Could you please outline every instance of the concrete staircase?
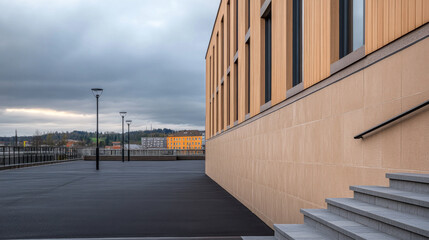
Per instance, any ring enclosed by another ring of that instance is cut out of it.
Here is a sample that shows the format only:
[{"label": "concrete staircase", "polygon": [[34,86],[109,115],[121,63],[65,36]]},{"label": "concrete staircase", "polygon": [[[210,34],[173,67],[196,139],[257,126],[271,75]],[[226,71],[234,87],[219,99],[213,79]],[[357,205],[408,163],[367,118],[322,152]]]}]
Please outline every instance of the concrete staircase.
[{"label": "concrete staircase", "polygon": [[429,175],[402,173],[386,174],[390,182],[390,187],[368,186],[351,186],[350,189],[354,191],[354,198],[339,198],[325,199],[328,205],[328,209],[302,209],[301,212],[304,216],[304,224],[278,224],[274,225],[275,231],[275,236],[276,240],[295,239],[371,239],[377,240],[392,239],[406,239],[410,240],[425,239],[429,239]]}]

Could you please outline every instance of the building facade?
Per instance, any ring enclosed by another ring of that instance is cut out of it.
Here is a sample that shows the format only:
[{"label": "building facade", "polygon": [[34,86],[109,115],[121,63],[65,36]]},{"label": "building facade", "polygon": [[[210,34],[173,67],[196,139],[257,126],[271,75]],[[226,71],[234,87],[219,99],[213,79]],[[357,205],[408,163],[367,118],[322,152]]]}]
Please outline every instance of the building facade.
[{"label": "building facade", "polygon": [[186,130],[184,131],[180,131],[175,133],[170,136],[167,137],[167,145],[168,149],[187,150],[202,150],[203,148],[203,133],[200,131],[195,130],[191,130],[191,131]]},{"label": "building facade", "polygon": [[239,200],[270,226],[274,223],[303,223],[299,208],[326,208],[325,197],[351,197],[350,185],[388,185],[384,173],[391,172],[429,173],[429,112],[426,107],[360,139],[354,139],[356,135],[429,100],[429,1],[408,0],[221,0],[206,55],[206,174]]},{"label": "building facade", "polygon": [[141,140],[141,144],[143,149],[166,149],[167,147],[167,138],[165,137],[142,137]]},{"label": "building facade", "polygon": [[112,146],[105,146],[105,149],[110,150],[120,150],[122,149],[122,145],[121,142],[112,142]]}]

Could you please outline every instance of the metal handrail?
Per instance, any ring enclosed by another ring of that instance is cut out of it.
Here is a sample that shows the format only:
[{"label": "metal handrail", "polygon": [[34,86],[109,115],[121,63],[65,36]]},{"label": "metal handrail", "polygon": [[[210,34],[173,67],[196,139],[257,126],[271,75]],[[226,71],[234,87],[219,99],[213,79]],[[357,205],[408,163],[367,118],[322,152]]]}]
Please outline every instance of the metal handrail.
[{"label": "metal handrail", "polygon": [[416,111],[424,107],[429,104],[429,99],[421,104],[410,109],[388,120],[382,123],[381,123],[374,127],[370,129],[355,136],[354,139],[363,139],[363,136],[368,134],[391,123],[399,119]]}]

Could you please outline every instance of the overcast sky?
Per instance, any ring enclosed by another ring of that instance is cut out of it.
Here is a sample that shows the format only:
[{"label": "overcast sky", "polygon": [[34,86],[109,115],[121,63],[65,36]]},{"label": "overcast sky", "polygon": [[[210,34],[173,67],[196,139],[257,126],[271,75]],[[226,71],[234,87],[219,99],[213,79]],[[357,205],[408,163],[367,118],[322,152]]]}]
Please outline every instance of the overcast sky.
[{"label": "overcast sky", "polygon": [[37,129],[41,132],[82,130],[95,132],[95,99],[90,90],[95,87],[103,88],[104,92],[100,99],[100,131],[121,131],[121,120],[118,111],[126,111],[130,114],[125,118],[133,120],[132,130],[144,130],[152,124],[154,128],[193,129],[203,129],[205,110],[205,53],[220,0],[16,0],[0,0],[0,136],[11,136],[17,128],[19,135],[33,135]]}]

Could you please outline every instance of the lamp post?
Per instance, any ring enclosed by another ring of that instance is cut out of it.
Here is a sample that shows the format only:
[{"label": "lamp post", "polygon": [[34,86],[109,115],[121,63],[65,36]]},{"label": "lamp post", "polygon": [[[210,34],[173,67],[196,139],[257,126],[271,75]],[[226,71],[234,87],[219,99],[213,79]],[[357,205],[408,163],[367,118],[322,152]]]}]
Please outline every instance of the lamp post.
[{"label": "lamp post", "polygon": [[124,117],[125,117],[127,112],[120,112],[120,116],[122,117],[122,162],[124,162]]},{"label": "lamp post", "polygon": [[93,94],[96,98],[96,170],[99,170],[99,141],[98,124],[98,106],[99,98],[101,95],[103,91],[103,89],[99,88],[93,88],[91,89]]},{"label": "lamp post", "polygon": [[128,161],[130,161],[130,125],[132,122],[132,120],[126,120],[126,122],[128,126]]}]

